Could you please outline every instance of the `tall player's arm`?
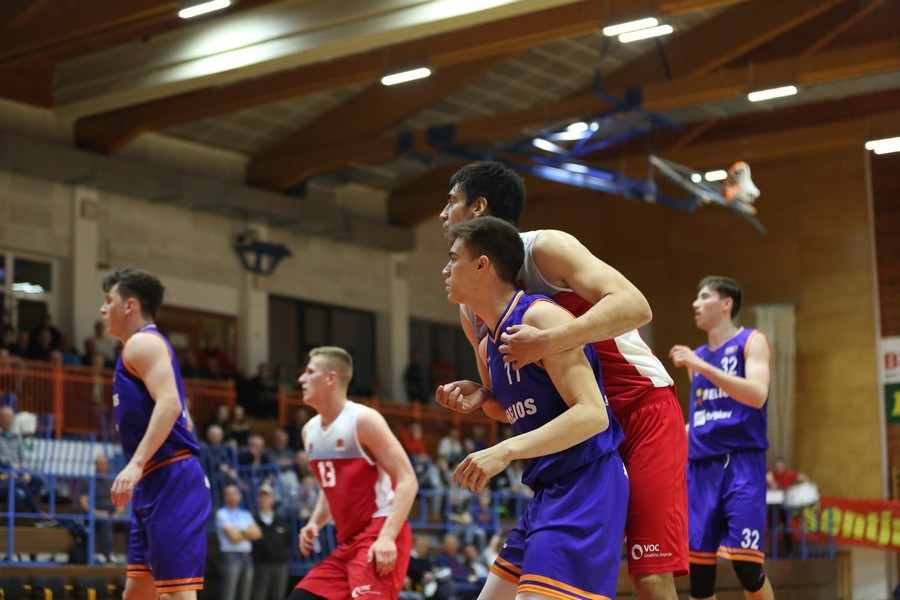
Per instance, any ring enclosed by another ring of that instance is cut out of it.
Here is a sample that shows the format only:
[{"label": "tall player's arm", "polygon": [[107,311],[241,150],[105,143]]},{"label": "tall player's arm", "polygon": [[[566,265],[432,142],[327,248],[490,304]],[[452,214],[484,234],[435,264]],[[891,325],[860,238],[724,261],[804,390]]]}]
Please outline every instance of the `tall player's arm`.
[{"label": "tall player's arm", "polygon": [[748,340],[745,351],[745,376],[741,377],[727,372],[717,366],[703,360],[687,347],[675,346],[670,352],[670,356],[677,366],[685,366],[692,372],[701,373],[733,399],[752,408],[762,408],[767,400],[770,382],[770,349],[766,336],[758,329]]},{"label": "tall player's arm", "polygon": [[394,484],[394,496],[390,511],[385,520],[377,538],[369,550],[368,559],[376,562],[376,569],[381,575],[385,575],[393,569],[397,559],[396,538],[407,519],[418,491],[417,477],[407,454],[381,414],[372,409],[364,409],[357,419],[357,435],[360,443],[376,464],[390,476]]},{"label": "tall player's arm", "polygon": [[155,403],[147,429],[129,462],[116,478],[111,489],[111,500],[118,506],[125,506],[130,499],[135,486],[141,478],[144,467],[168,437],[182,411],[182,406],[168,348],[165,343],[159,336],[148,333],[137,333],[130,338],[123,351],[123,361],[141,379]]},{"label": "tall player's arm", "polygon": [[[607,429],[609,424],[605,401],[595,374],[581,347],[577,347],[543,358],[543,366],[557,390],[569,408],[560,415],[537,429],[510,438],[490,448],[471,454],[462,461],[456,470],[454,478],[462,487],[481,492],[490,478],[503,470],[512,460],[525,459],[548,455],[568,449]],[[523,318],[524,323],[541,330],[562,325],[573,318],[566,310],[550,302],[536,302],[526,312]]]},{"label": "tall player's arm", "polygon": [[572,321],[544,330],[530,327],[526,324],[512,327],[500,338],[505,344],[500,348],[506,362],[514,362],[518,368],[564,350],[594,342],[611,339],[650,322],[652,314],[649,304],[639,289],[618,271],[595,256],[574,236],[558,230],[544,230],[536,238],[532,247],[532,260],[544,279],[558,287],[569,288],[593,305],[587,312]]}]

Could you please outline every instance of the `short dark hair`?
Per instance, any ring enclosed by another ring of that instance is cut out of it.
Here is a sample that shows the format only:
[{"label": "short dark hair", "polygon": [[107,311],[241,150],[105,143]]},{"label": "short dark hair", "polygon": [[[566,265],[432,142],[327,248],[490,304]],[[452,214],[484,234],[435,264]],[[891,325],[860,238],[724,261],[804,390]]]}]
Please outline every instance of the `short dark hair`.
[{"label": "short dark hair", "polygon": [[164,287],[158,278],[148,271],[134,268],[124,268],[109,273],[103,278],[102,290],[107,293],[116,285],[118,293],[123,299],[136,298],[141,306],[142,315],[154,319],[163,301],[164,293]]},{"label": "short dark hair", "polygon": [[504,220],[518,228],[520,218],[525,206],[526,191],[524,181],[516,172],[499,162],[474,162],[459,169],[451,178],[450,183],[451,187],[459,185],[460,190],[464,192],[466,197],[466,206],[470,205],[480,197],[486,198],[491,215]]},{"label": "short dark hair", "polygon": [[475,255],[484,255],[489,258],[502,281],[514,284],[524,262],[524,246],[517,229],[505,220],[491,216],[487,216],[458,223],[450,228],[449,232],[451,240],[462,239],[467,248]]},{"label": "short dark hair", "polygon": [[707,276],[699,283],[698,290],[706,286],[718,293],[720,297],[727,297],[733,299],[733,304],[730,313],[732,319],[738,315],[742,304],[742,290],[740,284],[735,280],[731,278],[723,276]]}]

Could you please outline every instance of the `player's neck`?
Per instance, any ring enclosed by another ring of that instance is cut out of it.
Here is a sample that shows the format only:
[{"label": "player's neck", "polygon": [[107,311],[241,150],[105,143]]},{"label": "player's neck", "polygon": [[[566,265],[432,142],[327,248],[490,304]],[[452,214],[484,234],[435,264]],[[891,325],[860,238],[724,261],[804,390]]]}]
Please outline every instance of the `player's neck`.
[{"label": "player's neck", "polygon": [[146,326],[155,323],[151,320],[145,319],[142,317],[129,322],[125,330],[124,336],[119,341],[124,344],[136,333]]},{"label": "player's neck", "polygon": [[319,414],[321,418],[321,425],[326,428],[332,424],[335,421],[349,401],[346,395],[334,397],[328,402],[317,408]]},{"label": "player's neck", "polygon": [[739,328],[729,319],[724,319],[708,332],[708,342],[710,347],[718,348],[719,347],[735,335]]},{"label": "player's neck", "polygon": [[482,319],[491,331],[495,331],[498,325],[500,320],[504,315],[511,301],[518,291],[512,285],[503,285],[494,290],[489,293],[482,294],[477,305],[470,305],[475,314]]}]

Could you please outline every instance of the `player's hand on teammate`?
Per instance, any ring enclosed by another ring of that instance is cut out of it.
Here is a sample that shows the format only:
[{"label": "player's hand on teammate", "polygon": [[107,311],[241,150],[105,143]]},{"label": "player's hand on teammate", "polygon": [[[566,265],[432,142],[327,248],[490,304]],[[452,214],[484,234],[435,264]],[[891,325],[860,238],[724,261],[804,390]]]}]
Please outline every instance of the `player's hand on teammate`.
[{"label": "player's hand on teammate", "polygon": [[120,507],[125,507],[131,499],[134,488],[142,477],[143,471],[137,464],[129,462],[116,477],[111,488],[110,494],[113,504]]},{"label": "player's hand on teammate", "polygon": [[375,561],[376,573],[380,576],[386,576],[390,574],[396,564],[397,554],[396,542],[392,539],[379,536],[369,549],[367,556],[368,562]]},{"label": "player's hand on teammate", "polygon": [[299,547],[300,551],[303,556],[309,556],[314,551],[316,551],[317,542],[319,534],[319,529],[314,523],[308,523],[299,531]]},{"label": "player's hand on teammate", "polygon": [[697,368],[702,361],[698,357],[691,348],[683,345],[674,345],[669,353],[669,357],[677,367],[686,367],[693,371],[697,371]]},{"label": "player's hand on teammate", "polygon": [[500,339],[502,343],[499,349],[505,363],[511,363],[514,369],[518,370],[527,365],[536,362],[549,353],[549,347],[546,331],[524,324],[517,324],[509,327],[501,335]]},{"label": "player's hand on teammate", "polygon": [[453,476],[453,482],[459,484],[461,488],[481,493],[484,489],[490,478],[502,472],[509,464],[505,447],[501,443],[469,455],[458,464]]},{"label": "player's hand on teammate", "polygon": [[490,397],[488,391],[477,383],[469,380],[461,380],[438,386],[435,396],[436,402],[440,405],[460,413],[470,413],[480,408]]}]

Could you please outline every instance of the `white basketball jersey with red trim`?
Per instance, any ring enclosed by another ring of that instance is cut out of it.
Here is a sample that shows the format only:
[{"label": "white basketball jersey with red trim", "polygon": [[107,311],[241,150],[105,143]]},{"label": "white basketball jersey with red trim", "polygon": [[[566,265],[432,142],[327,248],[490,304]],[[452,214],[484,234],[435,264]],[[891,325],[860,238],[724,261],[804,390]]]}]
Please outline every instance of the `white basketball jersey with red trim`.
[{"label": "white basketball jersey with red trim", "polygon": [[[640,336],[637,330],[632,330],[613,339],[592,343],[601,361],[602,381],[611,409],[615,415],[620,415],[631,402],[640,398],[644,392],[655,388],[672,386],[674,381]],[[594,305],[570,289],[558,287],[546,281],[534,263],[532,256],[533,246],[541,230],[520,233],[525,249],[524,265],[517,279],[517,284],[529,294],[542,294],[550,297],[577,317],[588,311]],[[468,307],[463,305],[463,309],[473,327],[477,339],[482,339],[488,332],[483,322],[474,315]]]},{"label": "white basketball jersey with red trim", "polygon": [[362,448],[357,437],[357,420],[362,411],[370,409],[349,400],[335,421],[326,428],[322,427],[320,415],[313,416],[306,427],[305,449],[309,456],[312,468],[322,490],[326,495],[335,525],[339,543],[351,537],[368,525],[373,518],[386,517],[390,511],[394,495],[393,484],[387,473],[375,464]]}]

